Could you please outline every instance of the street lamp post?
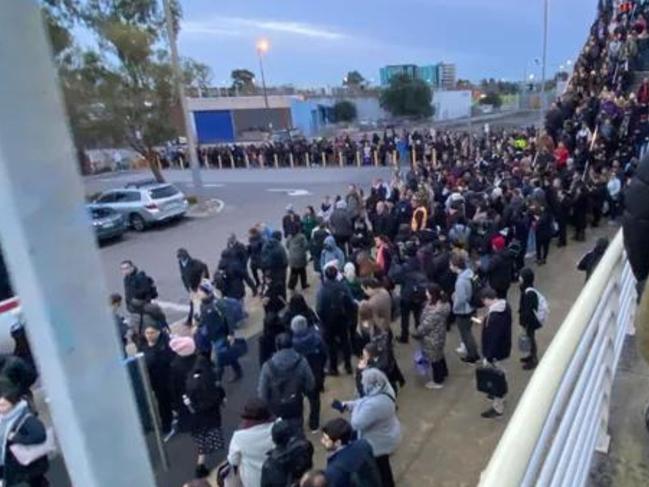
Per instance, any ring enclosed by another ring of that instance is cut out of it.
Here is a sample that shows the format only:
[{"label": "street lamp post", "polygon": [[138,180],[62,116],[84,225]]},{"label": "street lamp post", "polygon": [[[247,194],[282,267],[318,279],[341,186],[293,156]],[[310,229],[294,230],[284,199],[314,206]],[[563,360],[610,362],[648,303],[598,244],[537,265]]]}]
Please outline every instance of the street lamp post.
[{"label": "street lamp post", "polygon": [[185,96],[184,83],[180,68],[172,13],[171,9],[170,0],[164,0],[164,4],[167,34],[171,53],[171,57],[175,88],[179,98],[185,126],[187,145],[194,189],[199,196],[203,191],[203,185],[196,147],[193,123],[189,117],[187,104]]},{"label": "street lamp post", "polygon": [[546,72],[547,50],[548,17],[548,6],[549,0],[544,0],[543,27],[543,39],[542,62],[541,85],[540,94],[541,98],[540,103],[539,126],[539,130],[543,130],[546,104],[545,95]]},{"label": "street lamp post", "polygon": [[268,40],[264,39],[257,40],[256,49],[258,54],[260,69],[265,107],[267,110],[269,107],[269,105],[263,67],[263,55],[267,52],[269,48],[269,44]]}]

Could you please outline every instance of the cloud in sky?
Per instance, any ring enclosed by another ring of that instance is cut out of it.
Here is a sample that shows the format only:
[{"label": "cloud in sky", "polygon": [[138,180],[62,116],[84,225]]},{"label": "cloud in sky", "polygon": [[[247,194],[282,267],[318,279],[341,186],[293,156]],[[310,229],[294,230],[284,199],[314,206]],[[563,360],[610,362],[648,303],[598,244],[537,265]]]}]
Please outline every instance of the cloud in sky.
[{"label": "cloud in sky", "polygon": [[184,33],[191,35],[236,36],[258,35],[271,32],[312,38],[333,41],[343,40],[349,37],[346,33],[326,27],[303,22],[288,21],[269,19],[250,19],[235,17],[216,17],[206,21],[185,21],[182,26]]}]

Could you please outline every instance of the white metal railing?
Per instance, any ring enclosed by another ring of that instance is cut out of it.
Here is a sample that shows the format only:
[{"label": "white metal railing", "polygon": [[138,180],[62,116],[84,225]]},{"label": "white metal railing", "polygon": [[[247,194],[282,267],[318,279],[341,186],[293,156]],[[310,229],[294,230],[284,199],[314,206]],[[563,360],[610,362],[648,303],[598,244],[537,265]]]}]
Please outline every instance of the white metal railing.
[{"label": "white metal railing", "polygon": [[584,486],[595,450],[607,451],[609,438],[607,432],[610,397],[613,380],[626,334],[634,332],[633,323],[636,304],[635,281],[624,251],[622,232],[619,231],[560,327],[527,386],[511,419],[480,481],[480,487]]}]

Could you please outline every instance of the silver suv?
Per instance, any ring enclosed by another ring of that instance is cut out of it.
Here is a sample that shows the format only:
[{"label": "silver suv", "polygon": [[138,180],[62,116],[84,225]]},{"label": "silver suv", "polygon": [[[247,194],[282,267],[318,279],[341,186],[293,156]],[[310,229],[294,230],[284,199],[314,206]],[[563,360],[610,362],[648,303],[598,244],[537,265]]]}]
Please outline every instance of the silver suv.
[{"label": "silver suv", "polygon": [[130,226],[137,231],[143,231],[148,225],[176,218],[183,218],[189,207],[188,201],[183,193],[172,184],[159,183],[154,181],[143,181],[126,184],[125,188],[106,191],[100,194],[93,204],[94,207],[105,207],[110,208],[123,215]]}]

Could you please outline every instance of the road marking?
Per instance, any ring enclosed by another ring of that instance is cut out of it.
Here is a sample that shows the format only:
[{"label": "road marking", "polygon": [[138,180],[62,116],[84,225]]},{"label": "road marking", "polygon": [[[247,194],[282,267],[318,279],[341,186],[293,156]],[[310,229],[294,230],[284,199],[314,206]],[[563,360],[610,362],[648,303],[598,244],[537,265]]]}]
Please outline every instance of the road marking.
[{"label": "road marking", "polygon": [[211,199],[215,202],[216,207],[215,211],[218,213],[220,213],[223,209],[225,206],[225,204],[223,200],[214,198],[215,199]]},{"label": "road marking", "polygon": [[305,196],[310,195],[312,194],[308,191],[304,189],[284,189],[270,188],[272,189],[267,189],[268,192],[272,192],[285,193],[289,196]]},{"label": "road marking", "polygon": [[181,304],[177,303],[158,300],[154,300],[153,302],[158,305],[164,310],[173,311],[184,313],[189,313],[190,306],[186,304]]}]

